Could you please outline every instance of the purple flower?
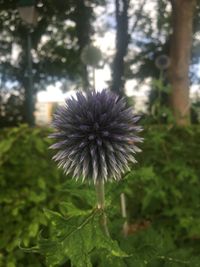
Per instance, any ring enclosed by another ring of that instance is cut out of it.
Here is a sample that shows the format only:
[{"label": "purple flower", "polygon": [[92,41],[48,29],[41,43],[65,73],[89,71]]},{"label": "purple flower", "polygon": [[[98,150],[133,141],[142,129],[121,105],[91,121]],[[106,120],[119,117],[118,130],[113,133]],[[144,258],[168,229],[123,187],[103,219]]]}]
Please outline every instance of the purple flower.
[{"label": "purple flower", "polygon": [[141,131],[141,127],[135,124],[139,120],[139,116],[134,115],[131,108],[127,108],[124,99],[120,99],[114,94],[104,89],[102,92],[76,93],[76,98],[67,99],[65,106],[58,108],[53,121],[53,126],[57,131],[50,136],[58,141],[50,147],[59,150],[53,159],[58,162],[58,166],[63,168],[66,174],[70,174],[77,179],[81,178],[94,181],[103,180],[105,181],[113,179],[118,180],[121,178],[121,174],[128,170],[128,165],[130,162],[135,163],[134,153],[141,151],[135,144],[141,142],[142,138],[138,137],[137,133]]},{"label": "purple flower", "polygon": [[161,55],[157,57],[155,61],[155,64],[157,68],[161,70],[165,70],[169,68],[170,64],[170,58],[166,55]]}]

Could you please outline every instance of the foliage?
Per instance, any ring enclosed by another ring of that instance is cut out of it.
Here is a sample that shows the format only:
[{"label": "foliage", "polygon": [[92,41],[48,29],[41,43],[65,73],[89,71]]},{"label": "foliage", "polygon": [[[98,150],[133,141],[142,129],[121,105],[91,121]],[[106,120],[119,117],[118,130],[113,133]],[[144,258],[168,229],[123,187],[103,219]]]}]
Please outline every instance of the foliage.
[{"label": "foliage", "polygon": [[[91,22],[93,18],[93,11],[91,5],[85,6],[82,1],[72,1],[64,3],[61,1],[35,1],[38,14],[39,13],[38,22],[32,32],[32,41],[35,54],[33,58],[34,78],[37,89],[40,82],[48,82],[63,78],[71,77],[71,78],[80,74],[80,51],[85,45],[89,43],[91,30],[92,30]],[[9,1],[0,1],[0,12],[1,16],[0,23],[0,28],[3,30],[2,41],[4,45],[0,51],[4,56],[1,61],[1,66],[5,68],[5,73],[4,73],[6,80],[18,81],[20,83],[24,84],[23,79],[24,74],[27,74],[26,50],[27,44],[27,28],[25,24],[23,24],[19,16],[17,8],[17,2],[13,0]],[[19,54],[16,63],[11,57],[12,50],[10,47],[11,40],[17,47]],[[93,0],[93,5],[98,5],[102,1],[97,1]]]},{"label": "foliage", "polygon": [[167,74],[162,72],[161,70],[159,79],[153,79],[152,82],[152,88],[149,95],[148,106],[148,122],[160,124],[161,123],[174,123],[174,120],[172,112],[170,107],[169,100],[171,91],[171,87],[170,84],[166,84],[166,81],[165,76]]},{"label": "foliage", "polygon": [[56,195],[54,194],[61,178],[59,173],[54,166],[47,151],[49,141],[46,137],[48,131],[39,129],[31,130],[25,126],[6,130],[1,132],[0,143],[0,194],[1,216],[4,219],[0,221],[0,236],[1,234],[0,245],[1,250],[0,259],[0,266],[6,266],[10,267],[17,266],[42,266],[42,262],[39,257],[31,255],[24,257],[24,253],[18,249],[19,243],[22,239],[24,245],[30,245],[33,240],[41,229],[41,225],[46,225],[47,223],[43,213],[43,208],[55,208],[62,194],[58,191]]},{"label": "foliage", "polygon": [[177,128],[172,128],[168,126],[162,128],[158,131],[157,127],[149,126],[145,136],[146,141],[143,148],[145,152],[140,155],[138,160],[139,164],[138,169],[127,175],[127,185],[129,198],[134,202],[134,210],[132,210],[132,217],[144,218],[150,220],[158,227],[160,225],[164,226],[174,233],[180,242],[188,239],[192,240],[200,238],[200,234],[198,210],[200,195],[198,188],[200,172],[198,165],[200,155],[199,142],[200,131],[199,127],[185,128],[187,129]]},{"label": "foliage", "polygon": [[[70,266],[70,260],[72,266],[117,267],[192,267],[199,267],[200,234],[199,221],[199,205],[200,201],[199,184],[200,172],[199,168],[200,148],[199,142],[200,130],[198,126],[184,129],[174,128],[167,126],[147,126],[144,133],[145,141],[142,148],[144,152],[138,155],[138,165],[118,183],[107,184],[106,191],[106,203],[109,220],[109,227],[112,239],[103,236],[99,223],[101,212],[95,209],[95,193],[92,185],[85,185],[63,177],[50,159],[50,153],[47,149],[50,141],[46,137],[49,131],[42,129],[30,129],[25,126],[19,128],[7,129],[1,132],[0,141],[0,194],[1,216],[0,229],[1,239],[0,266],[11,267],[16,267],[32,266],[36,267],[47,266]],[[123,221],[120,217],[120,209],[119,196],[122,191],[126,194],[129,219],[129,235],[125,239],[121,232]],[[38,253],[34,254],[25,252],[18,247],[32,247],[35,252],[39,251],[46,256],[47,264]],[[38,236],[38,245],[35,246],[36,236]]]},{"label": "foliage", "polygon": [[191,120],[192,122],[197,124],[200,123],[200,99],[198,95],[197,95],[191,104]]},{"label": "foliage", "polygon": [[116,242],[111,240],[104,236],[99,226],[99,220],[101,215],[101,211],[97,209],[80,214],[80,210],[75,207],[73,209],[73,217],[67,219],[63,217],[58,213],[47,210],[45,212],[52,225],[51,240],[42,238],[39,239],[38,246],[33,248],[27,251],[33,251],[42,253],[46,256],[46,260],[47,266],[56,266],[66,262],[67,259],[70,259],[71,265],[79,267],[92,267],[91,259],[93,254],[98,251],[104,250],[104,255],[106,251],[108,253],[113,257],[127,257],[128,255],[121,250]]},{"label": "foliage", "polygon": [[[31,35],[33,43],[33,57],[34,93],[59,80],[63,84],[62,89],[65,90],[70,87],[72,80],[76,80],[76,86],[82,83],[84,90],[89,86],[87,70],[80,57],[85,46],[89,45],[94,33],[93,22],[95,19],[95,8],[106,4],[104,0],[82,1],[83,0],[57,1],[49,1],[37,0],[36,4],[39,15],[38,23]],[[159,71],[154,64],[157,57],[163,54],[169,55],[171,14],[170,1],[166,0],[153,1],[152,4],[155,12],[149,12],[147,0],[142,1],[130,1],[130,6],[126,13],[129,14],[129,22],[124,16],[118,16],[118,32],[121,32],[118,37],[118,55],[112,67],[119,65],[115,70],[116,74],[115,80],[122,78],[122,83],[127,79],[131,79],[135,78],[142,82],[149,77],[159,78]],[[25,119],[25,106],[20,103],[26,101],[25,93],[28,87],[27,56],[27,29],[20,19],[17,9],[17,1],[13,0],[8,1],[2,0],[0,3],[0,27],[1,31],[0,42],[0,68],[1,90],[5,90],[6,94],[1,95],[3,104],[11,105],[14,101],[16,109],[11,108],[7,111],[4,105],[0,118],[0,123],[5,126],[16,125],[16,121],[22,123]],[[190,69],[191,83],[198,82],[199,78],[197,74],[197,70],[199,58],[199,44],[198,35],[199,27],[200,1],[197,1],[194,19],[194,28],[192,58],[192,65]],[[120,60],[126,53],[125,49],[128,42],[130,47],[128,54],[125,58],[125,63],[124,70]],[[129,31],[123,29],[129,23]],[[115,82],[114,91],[120,84]],[[120,1],[123,7],[127,1]],[[15,56],[16,60],[13,57],[13,51],[17,52]],[[8,93],[11,94],[11,98],[8,102]],[[7,125],[8,117],[12,118]],[[106,60],[110,62],[113,60],[109,58]],[[113,26],[108,17],[108,22]],[[104,31],[110,31],[106,27]]]},{"label": "foliage", "polygon": [[17,124],[22,123],[25,121],[24,113],[24,109],[23,100],[24,102],[23,96],[19,95],[15,95],[15,93],[14,92],[10,92],[10,95],[6,97],[7,92],[6,91],[4,92],[0,87],[1,92],[0,99],[0,128],[5,126],[10,127]]},{"label": "foliage", "polygon": [[[57,1],[44,1],[38,0],[35,1],[38,14],[38,23],[31,31],[33,68],[34,94],[38,91],[43,89],[49,84],[53,84],[59,80],[62,84],[63,90],[69,87],[71,81],[76,80],[76,84],[87,83],[87,74],[84,65],[81,60],[82,49],[90,43],[90,35],[94,33],[92,23],[94,19],[94,14],[93,7],[104,4],[104,0],[94,0],[86,4],[83,0]],[[27,36],[30,29],[21,20],[17,9],[18,5],[18,1],[14,0],[7,1],[3,0],[0,3],[0,27],[1,31],[0,42],[0,89],[6,93],[1,95],[2,101],[8,105],[12,104],[8,100],[9,95],[20,96],[19,98],[15,97],[18,109],[21,109],[21,101],[20,100],[27,101],[28,79],[29,74],[27,68],[28,53],[27,48]],[[11,123],[6,123],[10,117],[15,117],[19,123],[25,121],[15,116],[16,112],[10,113],[5,109],[0,114],[0,123],[4,126],[10,126]],[[20,115],[25,117],[26,111],[21,110]],[[12,125],[16,125],[16,120],[13,120]]]},{"label": "foliage", "polygon": [[[127,70],[126,77],[129,79],[136,78],[138,82],[142,82],[149,77],[150,78],[159,78],[159,71],[156,66],[155,61],[160,55],[165,55],[169,56],[170,51],[171,29],[172,18],[171,11],[171,1],[165,0],[159,0],[152,3],[152,8],[156,12],[149,12],[149,10],[145,8],[142,11],[140,15],[140,23],[138,23],[137,27],[133,29],[131,36],[132,40],[131,39],[130,43],[136,45],[135,54],[130,49],[127,59]],[[191,84],[198,84],[199,78],[197,67],[200,55],[200,44],[197,36],[199,31],[200,23],[199,24],[200,8],[200,1],[198,0],[196,4],[194,17],[193,28],[193,38],[190,68],[189,73]],[[148,1],[144,1],[146,6],[148,3]]]}]

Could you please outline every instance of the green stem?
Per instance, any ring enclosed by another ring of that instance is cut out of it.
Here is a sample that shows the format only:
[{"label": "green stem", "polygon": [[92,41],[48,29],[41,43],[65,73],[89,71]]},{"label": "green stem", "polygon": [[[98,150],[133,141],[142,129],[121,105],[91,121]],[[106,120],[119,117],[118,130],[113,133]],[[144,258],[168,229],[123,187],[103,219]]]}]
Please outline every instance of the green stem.
[{"label": "green stem", "polygon": [[93,89],[96,90],[96,82],[95,73],[95,69],[96,68],[92,67],[93,75]]},{"label": "green stem", "polygon": [[158,88],[157,87],[158,91],[158,96],[157,100],[158,98],[158,101],[157,110],[158,108],[157,113],[157,119],[159,126],[161,123],[160,117],[161,115],[161,110],[160,112],[161,104],[161,93],[163,92],[161,92],[163,85],[163,70],[161,70],[160,72],[159,79],[159,83],[160,81]]},{"label": "green stem", "polygon": [[107,224],[107,217],[105,213],[104,206],[105,208],[105,199],[104,186],[104,182],[102,179],[96,182],[96,188],[97,204],[97,208],[101,210],[102,210],[102,216],[100,222],[104,231],[105,235],[109,237],[110,236]]},{"label": "green stem", "polygon": [[124,193],[121,193],[120,197],[121,205],[122,218],[124,219],[123,229],[123,233],[125,237],[128,235],[128,222],[127,217],[126,202],[126,198]]}]

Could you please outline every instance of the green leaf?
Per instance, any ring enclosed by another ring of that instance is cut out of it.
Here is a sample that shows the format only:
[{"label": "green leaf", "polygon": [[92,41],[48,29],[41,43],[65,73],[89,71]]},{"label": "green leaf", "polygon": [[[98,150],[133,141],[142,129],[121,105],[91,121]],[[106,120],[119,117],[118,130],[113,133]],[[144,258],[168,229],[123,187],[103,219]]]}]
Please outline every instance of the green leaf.
[{"label": "green leaf", "polygon": [[91,267],[92,265],[91,256],[93,251],[100,251],[103,249],[108,255],[121,258],[129,256],[122,250],[121,250],[117,242],[108,237],[102,232],[100,223],[99,222],[102,215],[102,211],[96,209],[86,215],[80,215],[78,216],[75,212],[75,216],[67,219],[57,212],[53,212],[45,209],[45,214],[51,222],[52,228],[52,234],[49,239],[40,239],[39,244],[40,252],[46,256],[47,263],[51,263],[51,266],[54,266],[70,259],[72,265],[77,267],[81,267],[86,266]]},{"label": "green leaf", "polygon": [[63,213],[68,215],[69,217],[74,216],[83,216],[88,215],[90,214],[92,210],[86,210],[77,208],[72,202],[61,202],[60,204],[60,208],[62,212]]}]

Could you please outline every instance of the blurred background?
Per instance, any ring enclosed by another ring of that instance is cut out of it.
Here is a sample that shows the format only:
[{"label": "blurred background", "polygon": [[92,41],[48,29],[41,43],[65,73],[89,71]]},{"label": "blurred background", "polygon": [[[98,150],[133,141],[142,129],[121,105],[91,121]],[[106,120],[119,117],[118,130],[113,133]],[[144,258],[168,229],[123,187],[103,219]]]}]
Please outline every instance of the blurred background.
[{"label": "blurred background", "polygon": [[[58,105],[63,105],[66,98],[73,96],[76,90],[88,91],[94,89],[98,91],[107,88],[126,99],[135,112],[141,114],[145,141],[142,147],[144,152],[138,156],[139,163],[129,174],[129,179],[122,182],[116,190],[109,189],[111,201],[116,200],[116,194],[124,191],[128,200],[127,211],[129,215],[131,246],[136,245],[137,233],[142,241],[148,239],[159,250],[161,246],[155,243],[157,239],[164,238],[162,250],[159,255],[166,255],[158,260],[150,267],[177,266],[200,267],[200,219],[199,215],[200,199],[200,153],[200,84],[200,0],[194,0],[54,0],[0,0],[0,211],[1,215],[0,226],[0,266],[5,267],[46,266],[43,258],[38,255],[27,254],[19,249],[19,240],[26,246],[30,246],[44,226],[48,227],[48,223],[43,214],[42,208],[58,209],[58,203],[64,200],[74,204],[74,199],[83,205],[87,200],[82,192],[83,185],[76,185],[68,179],[59,171],[51,160],[52,155],[48,148],[51,142],[47,137],[53,114]],[[165,260],[173,256],[181,261],[170,263]],[[126,266],[137,267],[144,265],[135,264]]]},{"label": "blurred background", "polygon": [[187,117],[193,114],[193,122],[197,123],[199,119],[199,79],[200,75],[199,54],[199,1],[192,1],[188,7],[175,1],[100,1],[70,1],[66,3],[62,1],[33,1],[29,0],[15,1],[9,1],[1,1],[0,6],[1,15],[0,58],[0,126],[13,126],[22,123],[41,125],[48,124],[51,120],[51,115],[56,105],[63,103],[65,98],[73,94],[74,90],[88,90],[95,87],[96,91],[108,88],[121,95],[128,97],[136,111],[152,116],[158,115],[167,120],[170,116],[170,111],[176,112],[176,116]]}]

